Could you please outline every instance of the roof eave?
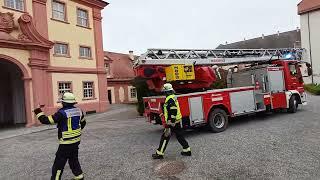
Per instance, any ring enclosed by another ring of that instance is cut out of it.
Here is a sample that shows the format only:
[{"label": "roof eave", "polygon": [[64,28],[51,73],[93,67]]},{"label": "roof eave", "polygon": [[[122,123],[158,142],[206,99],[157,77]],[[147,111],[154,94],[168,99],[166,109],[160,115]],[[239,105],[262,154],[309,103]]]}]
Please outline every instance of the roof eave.
[{"label": "roof eave", "polygon": [[298,15],[301,15],[315,11],[320,10],[320,5],[312,8],[300,10],[298,11]]},{"label": "roof eave", "polygon": [[91,5],[96,6],[102,9],[106,7],[108,4],[109,6],[109,3],[103,0],[80,0],[86,3]]}]

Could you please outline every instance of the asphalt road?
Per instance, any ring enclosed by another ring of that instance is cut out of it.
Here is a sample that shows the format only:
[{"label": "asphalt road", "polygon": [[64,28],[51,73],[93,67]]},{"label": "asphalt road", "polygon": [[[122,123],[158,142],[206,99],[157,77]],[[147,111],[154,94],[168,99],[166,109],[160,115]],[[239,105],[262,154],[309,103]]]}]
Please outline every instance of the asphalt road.
[{"label": "asphalt road", "polygon": [[[151,155],[158,145],[162,127],[148,124],[144,119],[136,117],[135,108],[128,108],[115,114],[108,114],[88,117],[88,125],[84,131],[80,151],[80,160],[87,179],[128,179],[132,180],[137,179],[252,179],[320,179],[320,118],[320,97],[309,96],[309,105],[299,110],[296,114],[278,113],[261,117],[249,117],[233,120],[226,132],[214,134],[202,128],[186,132],[186,136],[193,151],[193,157],[181,157],[180,152],[181,148],[175,138],[171,140],[164,160],[152,160]],[[13,179],[49,179],[56,149],[57,149],[56,130],[48,130],[44,131],[0,140],[0,180]],[[71,179],[73,176],[67,164],[62,179]]]}]

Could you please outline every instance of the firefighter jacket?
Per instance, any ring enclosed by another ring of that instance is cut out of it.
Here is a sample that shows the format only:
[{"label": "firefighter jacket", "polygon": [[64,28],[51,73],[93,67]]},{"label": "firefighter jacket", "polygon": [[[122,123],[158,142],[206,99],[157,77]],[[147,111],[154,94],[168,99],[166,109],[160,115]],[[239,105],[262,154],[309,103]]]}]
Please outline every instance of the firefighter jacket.
[{"label": "firefighter jacket", "polygon": [[173,123],[177,123],[181,121],[182,120],[182,116],[181,113],[179,103],[175,95],[173,94],[168,96],[167,95],[164,105],[164,111],[165,123],[169,122],[167,121],[169,120]]},{"label": "firefighter jacket", "polygon": [[84,116],[84,113],[80,110],[82,109],[72,106],[68,106],[70,107],[64,107],[58,110],[54,115],[46,116],[42,111],[40,108],[35,109],[34,111],[37,117],[42,124],[57,124],[58,131],[58,135],[59,143],[62,144],[69,144],[80,143],[81,130],[85,127],[86,123]]}]

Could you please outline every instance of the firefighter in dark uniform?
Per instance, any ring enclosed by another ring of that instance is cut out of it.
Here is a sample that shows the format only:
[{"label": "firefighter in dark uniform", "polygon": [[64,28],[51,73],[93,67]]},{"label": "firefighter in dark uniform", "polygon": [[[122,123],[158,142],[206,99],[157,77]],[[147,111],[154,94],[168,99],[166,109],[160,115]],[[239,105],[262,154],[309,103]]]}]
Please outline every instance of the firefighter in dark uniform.
[{"label": "firefighter in dark uniform", "polygon": [[186,156],[191,156],[191,150],[188,144],[183,135],[183,129],[181,128],[181,124],[182,116],[180,110],[179,104],[175,95],[174,94],[174,90],[171,84],[170,83],[166,83],[163,88],[164,93],[166,94],[166,98],[165,103],[163,107],[164,117],[165,122],[163,122],[164,126],[165,127],[164,132],[161,137],[159,148],[157,149],[155,154],[151,155],[155,159],[163,159],[164,153],[169,141],[171,136],[171,131],[175,134],[178,141],[182,146],[183,148],[181,155]]},{"label": "firefighter in dark uniform", "polygon": [[84,114],[81,109],[74,106],[77,103],[75,97],[72,93],[67,92],[63,94],[62,101],[61,99],[63,107],[57,111],[54,115],[46,116],[42,111],[40,107],[34,110],[34,112],[39,120],[43,124],[57,124],[58,132],[59,145],[58,149],[56,153],[56,157],[52,169],[52,173],[51,180],[60,180],[66,163],[68,161],[70,168],[75,176],[73,180],[83,180],[84,176],[79,162],[78,155],[78,151],[80,142],[81,130],[85,127],[86,123],[84,116]]}]

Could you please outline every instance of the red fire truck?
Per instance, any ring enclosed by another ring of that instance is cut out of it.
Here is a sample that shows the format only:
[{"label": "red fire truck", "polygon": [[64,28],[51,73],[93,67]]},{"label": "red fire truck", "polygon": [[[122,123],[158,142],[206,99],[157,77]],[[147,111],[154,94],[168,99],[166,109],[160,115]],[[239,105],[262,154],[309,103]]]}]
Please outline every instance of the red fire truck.
[{"label": "red fire truck", "polygon": [[[144,78],[147,83],[150,90],[160,93],[161,86],[167,82],[172,83],[176,90],[182,92],[187,89],[192,90],[187,93],[177,93],[177,98],[179,102],[183,118],[181,122],[182,127],[187,128],[207,125],[212,131],[217,133],[225,130],[228,126],[229,118],[245,115],[281,109],[285,109],[291,113],[295,113],[300,105],[306,105],[307,103],[303,80],[300,68],[302,53],[306,50],[300,49],[267,49],[243,50],[239,49],[235,50],[192,50],[150,49],[148,52],[142,55],[137,62],[135,68],[137,77]],[[143,98],[145,107],[144,116],[148,118],[148,121],[157,124],[162,124],[163,120],[159,116],[162,112],[162,108],[165,100],[164,96],[158,95]],[[210,89],[210,85],[222,78],[226,83],[226,87],[219,89]],[[225,68],[227,76],[222,77],[219,73],[218,68]]]}]

